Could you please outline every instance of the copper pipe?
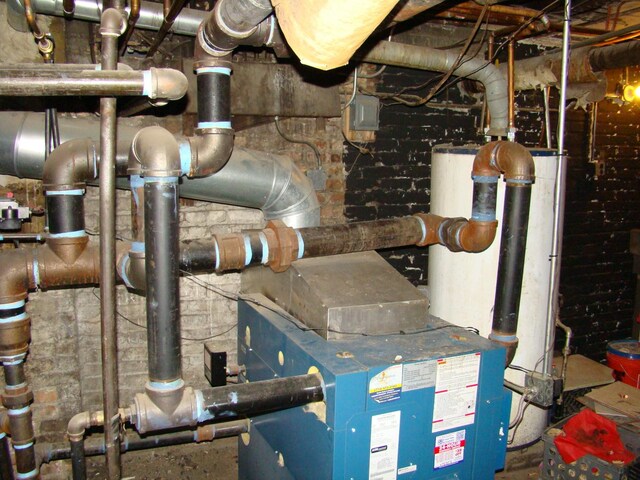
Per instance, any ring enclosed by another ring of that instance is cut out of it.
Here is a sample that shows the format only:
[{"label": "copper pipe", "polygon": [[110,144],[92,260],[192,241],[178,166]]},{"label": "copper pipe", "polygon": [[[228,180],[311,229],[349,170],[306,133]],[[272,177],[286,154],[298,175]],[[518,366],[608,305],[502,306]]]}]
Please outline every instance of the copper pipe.
[{"label": "copper pipe", "polygon": [[140,15],[140,0],[130,0],[130,11],[128,19],[127,28],[125,32],[121,41],[120,55],[124,55],[126,51],[128,43],[132,35]]},{"label": "copper pipe", "polygon": [[[487,51],[488,61],[493,63],[493,59],[495,52],[495,36],[493,32],[489,36]],[[490,129],[491,119],[491,114],[489,109],[487,99],[485,95],[483,107],[485,112],[485,118],[484,131],[486,132]]]},{"label": "copper pipe", "polygon": [[170,1],[172,0],[163,0],[163,14],[165,18],[167,18],[171,9],[172,2]]},{"label": "copper pipe", "polygon": [[173,23],[185,4],[187,0],[174,0],[170,8],[165,17],[156,37],[147,54],[147,59],[153,56],[164,39],[171,29]]},{"label": "copper pipe", "polygon": [[40,29],[37,23],[36,18],[36,14],[32,6],[31,0],[24,0],[25,17],[30,29],[32,32],[35,38],[39,41],[45,37],[45,35]]},{"label": "copper pipe", "polygon": [[[488,23],[507,26],[520,25],[533,19],[536,22],[544,24],[542,28],[547,29],[550,22],[548,18],[543,12],[529,8],[498,5],[492,5],[488,15]],[[474,21],[478,18],[484,7],[473,2],[464,2],[435,15],[436,18],[444,18],[453,20]]]},{"label": "copper pipe", "polygon": [[508,44],[508,71],[507,75],[508,85],[508,135],[512,141],[515,134],[515,109],[514,111],[515,103],[514,76],[515,48],[515,41],[511,40]]}]

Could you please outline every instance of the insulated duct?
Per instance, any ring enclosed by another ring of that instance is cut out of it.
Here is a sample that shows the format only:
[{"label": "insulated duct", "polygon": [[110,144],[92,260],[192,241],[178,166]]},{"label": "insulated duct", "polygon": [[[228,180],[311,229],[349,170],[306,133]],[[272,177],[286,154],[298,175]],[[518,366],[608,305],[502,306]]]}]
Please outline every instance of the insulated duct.
[{"label": "insulated duct", "polygon": [[280,27],[288,43],[303,64],[324,70],[329,70],[347,64],[350,58],[393,9],[398,0],[379,0],[375,2],[363,2],[356,0],[272,0]]},{"label": "insulated duct", "polygon": [[[311,182],[288,157],[235,147],[227,164],[213,176],[194,179],[183,178],[180,187],[180,196],[187,198],[260,209],[267,220],[281,219],[289,226],[298,228],[318,225],[320,220],[320,207]],[[17,112],[0,112],[0,174],[11,175],[23,178],[42,179],[45,151],[44,132],[44,115],[39,113]],[[59,121],[60,134],[62,143],[75,138],[89,137],[97,141],[99,137],[99,120],[94,117],[73,118],[60,116]],[[125,175],[131,141],[140,128],[121,124],[117,127],[119,138],[117,153],[119,173]],[[119,187],[129,189],[128,182],[123,182]]]},{"label": "insulated duct", "polygon": [[[494,65],[489,63],[481,56],[463,57],[458,68],[454,70],[453,75],[466,77],[484,84],[487,102],[491,118],[491,125],[487,134],[491,136],[506,136],[508,125],[508,91],[506,75]],[[393,42],[381,42],[362,54],[362,60],[370,63],[383,64],[430,71],[443,72],[448,72],[455,63],[459,54],[458,50],[439,50],[427,47],[404,44]]]}]

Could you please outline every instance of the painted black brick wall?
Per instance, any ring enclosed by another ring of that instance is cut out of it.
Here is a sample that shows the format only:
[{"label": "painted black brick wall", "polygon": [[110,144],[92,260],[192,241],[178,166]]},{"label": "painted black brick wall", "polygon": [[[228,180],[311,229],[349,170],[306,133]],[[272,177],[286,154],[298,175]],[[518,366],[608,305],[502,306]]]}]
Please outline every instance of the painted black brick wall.
[{"label": "painted black brick wall", "polygon": [[[569,110],[567,122],[568,175],[561,289],[563,300],[561,316],[575,331],[574,350],[597,360],[604,358],[607,341],[630,336],[635,278],[632,273],[632,258],[629,252],[629,229],[640,227],[640,109],[635,106],[621,106],[602,101],[599,108],[597,144],[606,157],[606,174],[596,179],[592,165],[587,161],[587,113],[582,110]],[[374,150],[373,156],[359,154],[357,150],[346,144],[345,166],[347,171],[345,214],[351,220],[369,220],[429,211],[431,146],[442,143],[466,143],[483,141],[477,132],[481,111],[477,108],[463,109],[410,108],[399,104],[382,108],[377,139],[370,147]],[[542,93],[528,92],[517,97],[516,104],[521,110],[517,115],[518,141],[527,146],[545,145]],[[390,263],[416,285],[427,284],[428,249],[407,248],[381,252]],[[388,68],[383,77],[379,91],[396,91],[408,85],[420,84],[430,77],[428,73]],[[473,104],[475,100],[462,97],[457,86],[452,86],[436,101]],[[552,114],[554,134],[557,114]],[[557,105],[557,99],[552,98],[552,105]]]}]

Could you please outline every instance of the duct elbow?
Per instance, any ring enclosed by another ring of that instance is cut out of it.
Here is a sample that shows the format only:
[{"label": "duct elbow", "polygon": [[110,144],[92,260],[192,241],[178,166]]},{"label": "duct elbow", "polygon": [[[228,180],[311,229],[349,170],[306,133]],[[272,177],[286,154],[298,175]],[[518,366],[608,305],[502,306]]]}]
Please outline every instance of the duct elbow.
[{"label": "duct elbow", "polygon": [[535,167],[533,159],[530,152],[523,146],[515,142],[501,141],[497,141],[488,143],[480,148],[474,160],[472,176],[493,176],[504,174],[505,180],[509,183],[514,183],[531,184],[535,179]]},{"label": "duct elbow", "polygon": [[129,173],[155,177],[177,177],[181,174],[180,155],[178,143],[172,134],[162,127],[154,126],[144,128],[137,133],[133,140],[129,156]]},{"label": "duct elbow", "polygon": [[43,182],[45,189],[65,190],[82,188],[86,185],[86,181],[97,177],[97,149],[94,141],[89,139],[74,139],[66,142],[57,147],[51,154],[44,165],[43,176]]},{"label": "duct elbow", "polygon": [[225,128],[210,128],[199,130],[200,135],[193,137],[189,139],[190,151],[190,163],[187,168],[183,167],[183,173],[186,173],[188,177],[200,177],[212,175],[221,169],[228,161],[231,155],[234,143],[234,135],[233,130]]}]

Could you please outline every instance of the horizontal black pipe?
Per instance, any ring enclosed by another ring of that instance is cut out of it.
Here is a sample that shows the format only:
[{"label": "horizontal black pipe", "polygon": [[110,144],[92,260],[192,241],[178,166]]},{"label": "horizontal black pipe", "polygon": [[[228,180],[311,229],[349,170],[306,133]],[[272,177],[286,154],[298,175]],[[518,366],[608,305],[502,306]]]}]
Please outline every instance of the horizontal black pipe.
[{"label": "horizontal black pipe", "polygon": [[416,244],[421,240],[424,234],[419,220],[415,217],[401,217],[401,218],[370,221],[339,225],[303,228],[298,230],[304,241],[304,257],[323,256],[396,247]]},{"label": "horizontal black pipe", "polygon": [[142,72],[127,71],[119,72],[95,71],[70,71],[58,72],[46,70],[38,73],[31,71],[6,71],[0,72],[0,95],[7,96],[100,96],[113,95],[132,96],[143,95],[144,85]]},{"label": "horizontal black pipe", "polygon": [[218,387],[202,391],[204,408],[215,417],[222,417],[238,415],[252,415],[299,406],[323,400],[324,396],[321,378],[315,374],[297,376]]},{"label": "horizontal black pipe", "polygon": [[[248,421],[243,420],[211,424],[199,427],[197,431],[191,430],[178,431],[164,434],[141,437],[128,431],[121,443],[121,453],[127,452],[208,441],[221,438],[237,436],[248,431]],[[70,459],[72,454],[70,447],[53,444],[39,444],[38,451],[44,464],[54,461]],[[105,455],[104,438],[100,438],[95,441],[85,441],[84,452],[85,457]]]}]

